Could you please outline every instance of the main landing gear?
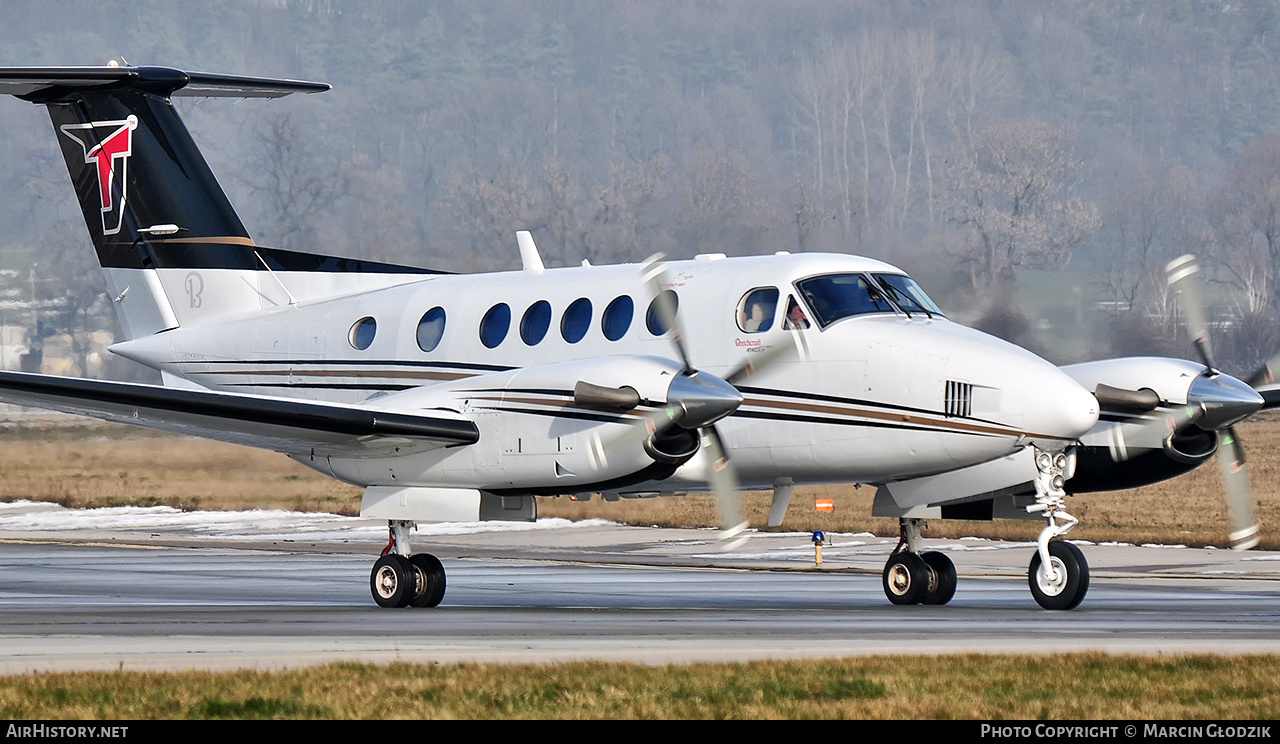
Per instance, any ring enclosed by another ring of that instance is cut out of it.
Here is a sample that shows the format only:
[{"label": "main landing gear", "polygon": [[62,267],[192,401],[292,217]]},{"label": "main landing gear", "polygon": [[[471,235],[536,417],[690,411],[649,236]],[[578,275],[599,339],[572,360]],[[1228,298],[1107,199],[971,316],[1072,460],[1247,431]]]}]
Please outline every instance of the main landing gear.
[{"label": "main landing gear", "polygon": [[920,553],[920,534],[922,519],[900,519],[901,541],[884,568],[882,583],[886,595],[892,603],[899,605],[912,605],[917,604],[940,605],[946,604],[953,598],[957,584],[957,576],[954,564],[945,554],[935,551]]},{"label": "main landing gear", "polygon": [[380,607],[435,607],[442,601],[446,587],[445,569],[435,556],[425,553],[409,554],[409,532],[414,522],[399,520],[389,520],[389,542],[382,555],[374,565],[370,578],[371,595]]}]

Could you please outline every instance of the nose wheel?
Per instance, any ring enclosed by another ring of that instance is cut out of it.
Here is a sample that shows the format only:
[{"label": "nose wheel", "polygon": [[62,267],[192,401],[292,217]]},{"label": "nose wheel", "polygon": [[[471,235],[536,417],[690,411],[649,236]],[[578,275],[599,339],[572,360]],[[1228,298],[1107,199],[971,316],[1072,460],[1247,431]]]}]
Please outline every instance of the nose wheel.
[{"label": "nose wheel", "polygon": [[444,567],[435,556],[424,553],[406,555],[399,551],[408,549],[408,532],[413,523],[394,520],[390,522],[390,540],[381,557],[374,564],[370,577],[370,589],[375,602],[382,607],[437,607],[440,603],[446,590],[446,577]]},{"label": "nose wheel", "polygon": [[1029,568],[1029,582],[1031,593],[1039,605],[1048,610],[1070,610],[1078,606],[1084,598],[1089,586],[1089,572],[1087,562],[1082,552],[1074,544],[1058,541],[1048,543],[1049,563],[1044,562],[1039,551],[1033,554]]}]

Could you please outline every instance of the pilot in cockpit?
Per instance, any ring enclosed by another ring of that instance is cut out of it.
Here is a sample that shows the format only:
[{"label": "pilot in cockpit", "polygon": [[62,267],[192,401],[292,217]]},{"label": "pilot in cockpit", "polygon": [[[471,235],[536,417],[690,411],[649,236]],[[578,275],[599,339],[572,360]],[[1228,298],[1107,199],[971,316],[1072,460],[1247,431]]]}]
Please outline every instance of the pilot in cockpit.
[{"label": "pilot in cockpit", "polygon": [[789,330],[803,330],[809,328],[809,322],[803,310],[797,302],[794,297],[789,297],[786,319],[784,323],[784,329]]}]

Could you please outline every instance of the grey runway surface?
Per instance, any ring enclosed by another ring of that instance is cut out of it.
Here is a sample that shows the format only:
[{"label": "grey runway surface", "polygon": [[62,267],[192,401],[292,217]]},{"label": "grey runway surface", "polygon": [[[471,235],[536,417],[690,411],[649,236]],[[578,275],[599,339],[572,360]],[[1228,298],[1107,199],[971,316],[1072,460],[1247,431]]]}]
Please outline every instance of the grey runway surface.
[{"label": "grey runway surface", "polygon": [[0,528],[0,673],[75,669],[280,668],[342,660],[377,662],[542,662],[600,659],[656,663],[919,653],[1100,651],[1150,653],[1225,653],[1280,652],[1280,554],[1126,546],[1083,546],[1093,568],[1093,583],[1083,606],[1069,613],[1041,611],[1029,594],[1025,572],[1032,545],[989,541],[929,541],[955,559],[961,579],[954,601],[946,607],[895,607],[882,594],[880,570],[895,542],[865,535],[834,535],[821,572],[812,568],[813,548],[804,534],[757,534],[743,551],[718,555],[707,532],[632,528],[600,523],[521,531],[469,531],[423,536],[417,546],[440,555],[449,574],[443,606],[430,610],[377,608],[369,597],[368,576],[381,534],[377,524],[355,520],[352,541],[320,531],[281,538],[279,529],[228,527],[216,534],[158,520],[139,526],[83,525],[66,530]]}]

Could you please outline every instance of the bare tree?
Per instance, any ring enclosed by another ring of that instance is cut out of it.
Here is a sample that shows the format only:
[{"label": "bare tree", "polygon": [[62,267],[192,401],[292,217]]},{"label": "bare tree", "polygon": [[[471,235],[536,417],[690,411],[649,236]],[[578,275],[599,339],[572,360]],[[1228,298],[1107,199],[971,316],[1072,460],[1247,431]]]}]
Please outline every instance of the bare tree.
[{"label": "bare tree", "polygon": [[962,230],[965,240],[960,262],[968,268],[972,284],[976,287],[1007,283],[1019,268],[1064,265],[1101,223],[1097,206],[1073,196],[1074,176],[1081,166],[1070,154],[1068,147],[1076,135],[1073,128],[1052,126],[1042,121],[995,122],[977,129],[971,147],[957,151],[948,173],[948,195],[946,206],[948,217]]},{"label": "bare tree", "polygon": [[902,191],[898,219],[898,228],[902,227],[912,203],[912,167],[915,161],[915,148],[918,140],[923,154],[927,188],[926,203],[932,218],[933,198],[932,164],[928,135],[929,107],[934,98],[938,60],[938,48],[936,36],[930,28],[922,31],[911,31],[904,35],[901,51],[904,74],[908,82],[909,102],[908,147],[906,155],[905,185]]},{"label": "bare tree", "polygon": [[243,179],[261,200],[280,247],[287,249],[313,249],[317,234],[315,220],[346,194],[350,186],[349,170],[336,162],[323,162],[314,139],[315,135],[297,123],[290,113],[269,116],[255,132],[255,146],[258,152],[257,168]]},{"label": "bare tree", "polygon": [[1270,134],[1256,139],[1243,150],[1214,203],[1214,209],[1221,248],[1213,253],[1215,263],[1224,269],[1227,281],[1242,291],[1245,298],[1245,311],[1252,313],[1280,307],[1275,290],[1280,273],[1280,134]]},{"label": "bare tree", "polygon": [[751,238],[764,228],[767,204],[757,187],[758,180],[752,171],[749,159],[741,152],[725,148],[713,149],[701,148],[694,153],[684,172],[678,198],[684,229],[680,249],[697,253],[737,250],[754,242]]},{"label": "bare tree", "polygon": [[44,340],[54,336],[66,337],[78,377],[89,377],[89,356],[94,350],[93,333],[112,328],[113,324],[102,273],[92,249],[86,247],[84,233],[77,221],[67,220],[60,223],[43,237],[40,259],[32,269],[33,301],[38,305],[35,327],[29,333],[29,337],[43,346]]},{"label": "bare tree", "polygon": [[1118,194],[1109,201],[1105,216],[1102,243],[1106,249],[1102,267],[1106,273],[1105,283],[1118,311],[1143,313],[1160,318],[1173,318],[1164,267],[1174,257],[1187,253],[1203,253],[1211,242],[1203,216],[1200,191],[1193,174],[1186,167],[1178,166],[1159,176],[1137,171],[1121,187]]},{"label": "bare tree", "polygon": [[669,196],[668,175],[670,164],[666,156],[661,154],[651,159],[636,161],[626,164],[615,163],[610,167],[610,180],[594,187],[594,207],[585,258],[595,261],[611,257],[636,260],[670,246],[661,245],[652,216],[658,205]]}]

